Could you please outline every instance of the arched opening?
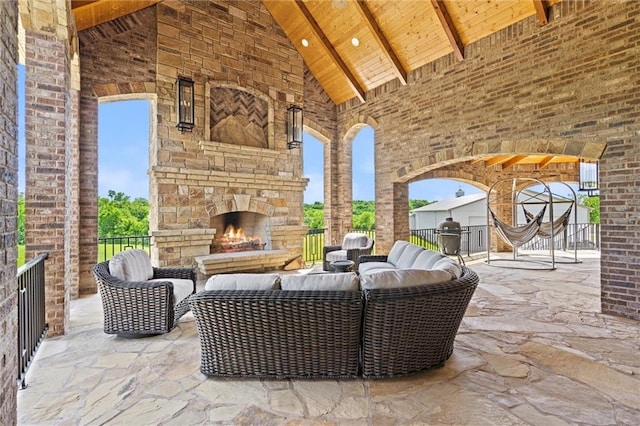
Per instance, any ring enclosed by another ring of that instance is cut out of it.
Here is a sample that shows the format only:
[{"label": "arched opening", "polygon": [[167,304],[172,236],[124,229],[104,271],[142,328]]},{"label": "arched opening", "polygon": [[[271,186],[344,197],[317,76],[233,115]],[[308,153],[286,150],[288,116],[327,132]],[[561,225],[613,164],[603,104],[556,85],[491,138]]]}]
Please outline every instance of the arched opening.
[{"label": "arched opening", "polygon": [[98,261],[106,260],[119,251],[128,248],[138,248],[149,249],[149,179],[148,175],[149,159],[151,102],[146,99],[136,99],[124,100],[120,99],[112,101],[101,99],[98,110],[98,236],[99,240]]},{"label": "arched opening", "polygon": [[352,144],[352,225],[353,229],[372,233],[375,228],[375,150],[374,137],[375,133],[373,128],[367,125],[361,128],[353,139]]}]

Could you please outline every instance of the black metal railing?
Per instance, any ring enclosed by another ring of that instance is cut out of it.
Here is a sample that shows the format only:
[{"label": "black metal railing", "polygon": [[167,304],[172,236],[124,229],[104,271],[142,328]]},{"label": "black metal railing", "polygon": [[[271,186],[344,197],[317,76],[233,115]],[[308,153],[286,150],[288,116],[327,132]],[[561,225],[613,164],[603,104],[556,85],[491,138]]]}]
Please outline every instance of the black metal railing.
[{"label": "black metal railing", "polygon": [[45,261],[48,257],[48,253],[39,255],[19,268],[17,273],[18,289],[18,374],[17,383],[22,390],[26,387],[25,376],[42,340],[45,336],[49,326],[45,321]]},{"label": "black metal railing", "polygon": [[114,255],[128,249],[140,249],[148,251],[150,246],[150,236],[121,236],[117,237],[107,237],[98,239],[98,261],[105,261],[110,259]]},{"label": "black metal railing", "polygon": [[[554,250],[600,250],[600,224],[579,223],[577,224],[569,224],[566,229],[566,232],[560,232],[554,235]],[[519,248],[523,250],[550,250],[551,246],[551,239],[545,239],[536,237]]]},{"label": "black metal railing", "polygon": [[314,263],[319,261],[322,262],[323,260],[323,249],[325,245],[325,229],[309,229],[304,239],[303,246],[303,257],[305,262],[309,262]]}]

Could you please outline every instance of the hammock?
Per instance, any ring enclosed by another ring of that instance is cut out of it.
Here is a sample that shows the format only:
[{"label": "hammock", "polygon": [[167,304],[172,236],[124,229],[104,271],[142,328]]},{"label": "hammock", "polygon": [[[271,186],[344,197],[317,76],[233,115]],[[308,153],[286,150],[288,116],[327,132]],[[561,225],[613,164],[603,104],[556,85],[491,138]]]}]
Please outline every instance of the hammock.
[{"label": "hammock", "polygon": [[[551,238],[552,232],[553,229],[553,235],[556,235],[563,231],[568,227],[569,217],[573,207],[573,201],[568,209],[559,217],[552,223],[542,223],[537,234],[540,238],[547,239]],[[526,217],[527,222],[533,221],[534,216],[531,212],[527,211],[523,204],[523,210]]]},{"label": "hammock", "polygon": [[491,209],[488,209],[493,219],[494,226],[498,234],[506,243],[515,248],[519,247],[528,242],[537,235],[541,225],[544,214],[546,210],[546,204],[537,215],[529,222],[525,225],[515,226],[511,226],[499,220]]}]

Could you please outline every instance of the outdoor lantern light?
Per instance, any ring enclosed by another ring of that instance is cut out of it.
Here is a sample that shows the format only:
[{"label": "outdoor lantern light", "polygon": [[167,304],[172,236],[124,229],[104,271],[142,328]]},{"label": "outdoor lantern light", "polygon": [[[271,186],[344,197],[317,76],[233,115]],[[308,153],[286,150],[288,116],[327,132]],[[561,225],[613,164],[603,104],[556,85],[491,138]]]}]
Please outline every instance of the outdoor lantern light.
[{"label": "outdoor lantern light", "polygon": [[296,105],[292,105],[287,108],[287,145],[289,149],[300,147],[303,140],[303,111],[302,107]]},{"label": "outdoor lantern light", "polygon": [[588,196],[597,196],[599,189],[599,180],[598,161],[590,162],[580,159],[579,162],[579,191],[586,191]]},{"label": "outdoor lantern light", "polygon": [[186,77],[181,77],[179,76],[177,80],[177,112],[178,116],[177,121],[177,127],[182,133],[187,132],[191,132],[194,126],[194,81]]}]

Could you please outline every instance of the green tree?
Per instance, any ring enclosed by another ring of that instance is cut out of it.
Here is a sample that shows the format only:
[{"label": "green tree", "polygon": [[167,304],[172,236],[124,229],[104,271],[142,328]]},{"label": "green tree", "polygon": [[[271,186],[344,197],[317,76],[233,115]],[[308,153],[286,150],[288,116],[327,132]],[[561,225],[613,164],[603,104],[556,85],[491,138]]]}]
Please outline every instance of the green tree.
[{"label": "green tree", "polygon": [[427,200],[421,200],[415,199],[417,200],[409,200],[409,209],[410,211],[421,207],[429,204],[434,203]]},{"label": "green tree", "polygon": [[590,208],[589,217],[589,223],[600,224],[600,198],[596,196],[588,197],[590,196],[580,196],[579,199],[580,204]]},{"label": "green tree", "polygon": [[110,190],[107,197],[100,197],[98,201],[98,229],[100,238],[108,237],[121,236],[148,235],[148,218],[149,210],[148,201],[142,198],[137,198],[132,202],[128,196],[121,192],[117,192]]},{"label": "green tree", "polygon": [[25,201],[24,194],[20,193],[18,196],[17,206],[18,234],[18,245],[23,245],[25,238]]},{"label": "green tree", "polygon": [[358,215],[353,217],[353,226],[355,229],[370,230],[375,229],[375,213],[370,211],[365,211]]}]

